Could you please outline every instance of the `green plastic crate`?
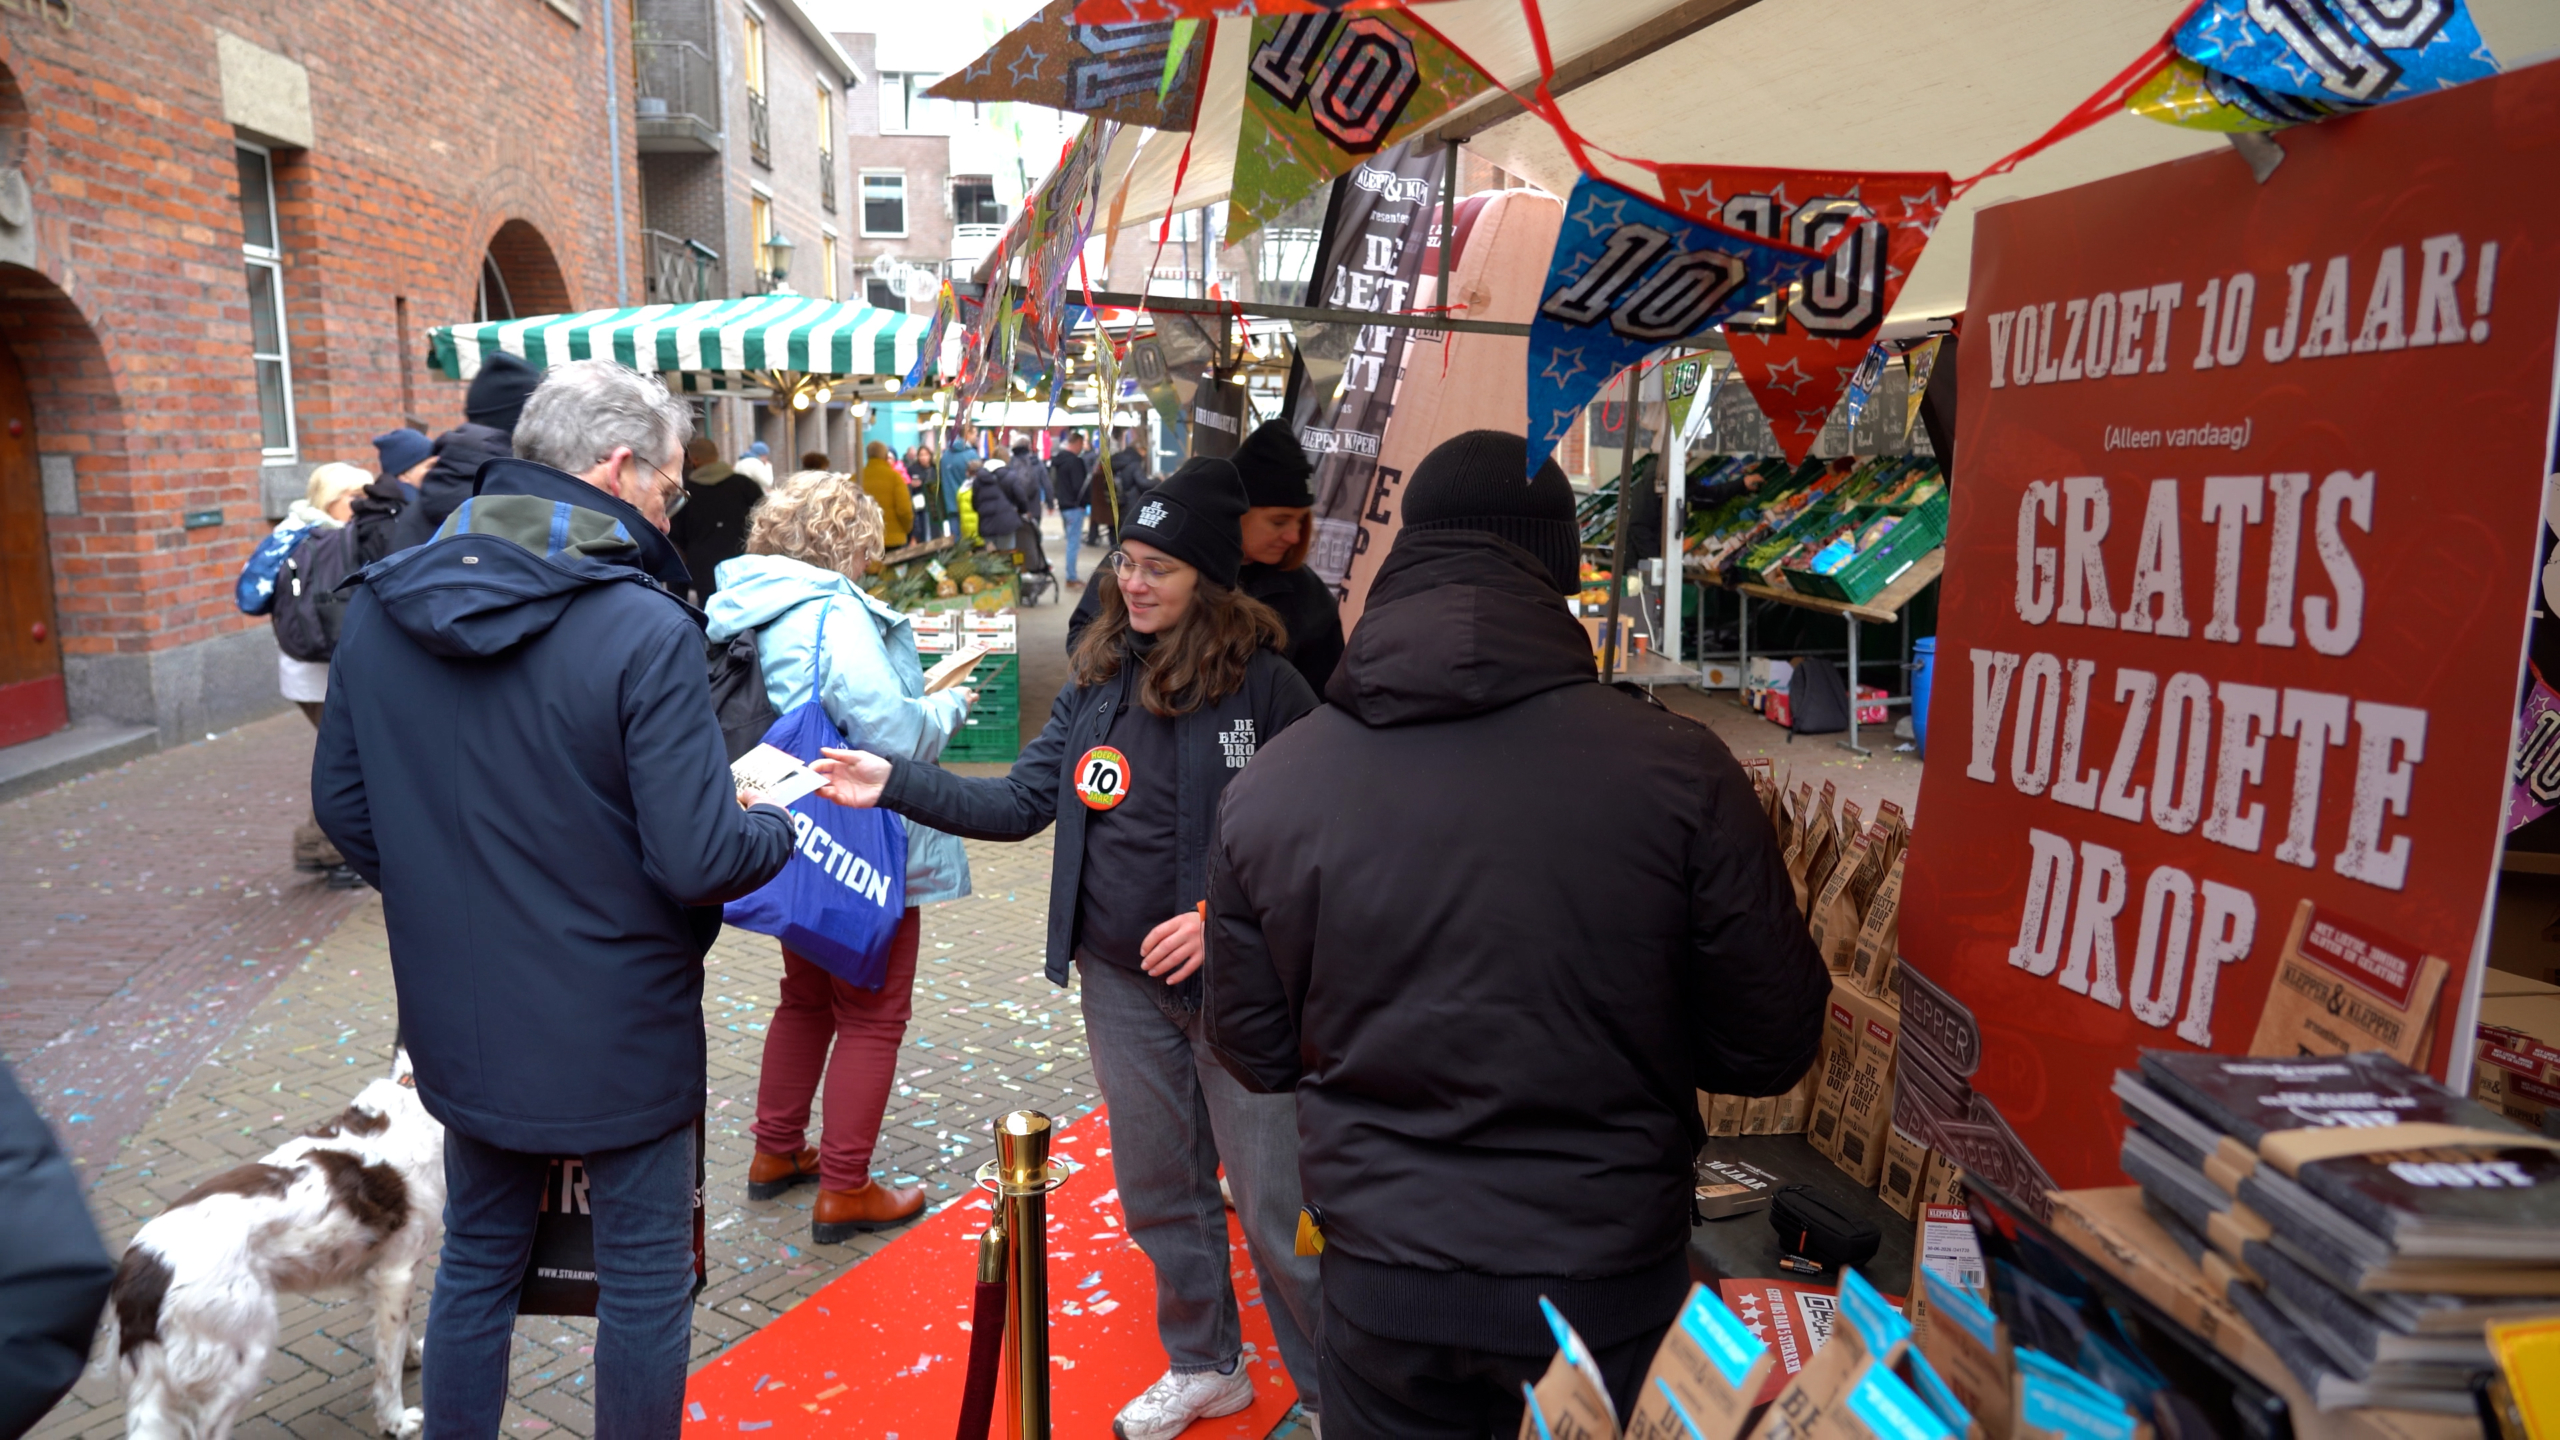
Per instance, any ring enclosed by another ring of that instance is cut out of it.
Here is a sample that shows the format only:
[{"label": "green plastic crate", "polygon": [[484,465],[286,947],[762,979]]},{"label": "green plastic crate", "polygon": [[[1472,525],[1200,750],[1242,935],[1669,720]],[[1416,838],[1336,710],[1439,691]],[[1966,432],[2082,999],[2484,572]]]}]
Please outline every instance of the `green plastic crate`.
[{"label": "green plastic crate", "polygon": [[1808,570],[1790,570],[1786,577],[1797,591],[1852,604],[1863,604],[1882,591],[1921,557],[1944,544],[1949,510],[1949,491],[1943,488],[1903,518],[1886,537],[1828,576]]}]

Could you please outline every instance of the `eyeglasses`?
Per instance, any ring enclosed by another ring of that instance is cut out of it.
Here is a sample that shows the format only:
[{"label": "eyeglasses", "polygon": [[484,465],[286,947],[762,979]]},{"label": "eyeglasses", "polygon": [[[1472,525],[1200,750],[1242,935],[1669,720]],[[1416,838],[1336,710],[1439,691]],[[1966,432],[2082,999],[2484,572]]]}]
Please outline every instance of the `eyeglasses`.
[{"label": "eyeglasses", "polygon": [[1180,562],[1156,560],[1140,560],[1116,549],[1105,557],[1104,561],[1123,582],[1143,573],[1149,584],[1160,584],[1189,568]]},{"label": "eyeglasses", "polygon": [[642,459],[635,450],[629,455],[632,460],[644,466],[659,479],[664,497],[662,516],[670,521],[689,504],[690,497],[680,478],[671,477],[663,467]]}]

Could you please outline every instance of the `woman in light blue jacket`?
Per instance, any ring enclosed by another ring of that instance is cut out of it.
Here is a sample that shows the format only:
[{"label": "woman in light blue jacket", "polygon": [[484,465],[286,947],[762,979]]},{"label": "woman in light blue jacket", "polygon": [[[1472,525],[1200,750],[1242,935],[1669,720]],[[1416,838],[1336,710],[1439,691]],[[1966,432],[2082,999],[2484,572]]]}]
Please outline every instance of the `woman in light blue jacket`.
[{"label": "woman in light blue jacket", "polygon": [[[778,714],[808,702],[816,688],[827,715],[845,735],[873,751],[931,761],[960,726],[973,696],[962,687],[927,695],[909,619],[860,591],[854,582],[883,554],[883,513],[852,476],[804,470],[774,487],[751,516],[745,555],[720,563],[707,612],[713,642],[754,631],[768,697]],[[907,910],[893,942],[879,990],[856,987],[785,947],[780,1002],[767,1033],[753,1133],[757,1151],[749,1173],[750,1198],[770,1200],[803,1180],[819,1179],[812,1238],[824,1244],[905,1221],[922,1212],[924,1189],[874,1183],[869,1171],[911,1006],[919,938],[918,905],[969,895],[967,855],[959,838],[908,822]],[[824,1073],[827,1123],[819,1146],[804,1147],[812,1100]]]}]

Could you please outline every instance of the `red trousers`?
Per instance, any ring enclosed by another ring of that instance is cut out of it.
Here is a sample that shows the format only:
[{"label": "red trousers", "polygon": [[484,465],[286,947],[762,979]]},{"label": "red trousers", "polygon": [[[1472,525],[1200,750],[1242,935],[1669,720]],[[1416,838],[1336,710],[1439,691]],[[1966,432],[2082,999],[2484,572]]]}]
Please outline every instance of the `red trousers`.
[{"label": "red trousers", "polygon": [[897,1057],[910,1015],[920,936],[920,909],[909,906],[892,940],[882,986],[876,991],[855,987],[785,946],[781,999],[767,1031],[752,1137],[760,1153],[796,1156],[804,1146],[812,1100],[824,1075],[826,1121],[820,1141],[821,1187],[839,1192],[859,1189],[870,1181],[870,1165],[894,1080]]}]

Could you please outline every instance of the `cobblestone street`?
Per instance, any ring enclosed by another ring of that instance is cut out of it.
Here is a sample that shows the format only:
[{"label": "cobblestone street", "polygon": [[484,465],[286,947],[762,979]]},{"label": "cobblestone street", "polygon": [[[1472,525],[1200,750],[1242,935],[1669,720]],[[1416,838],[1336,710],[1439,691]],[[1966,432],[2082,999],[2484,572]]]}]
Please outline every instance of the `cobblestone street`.
[{"label": "cobblestone street", "polygon": [[[333,892],[282,864],[291,827],[303,809],[310,729],[288,714],[0,807],[0,912],[39,944],[19,945],[7,963],[0,1045],[93,1177],[92,1210],[116,1253],[146,1219],[208,1176],[259,1155],[334,1113],[390,1064],[395,1021],[388,950],[379,902],[370,891]],[[1051,845],[1047,836],[1016,845],[969,844],[975,895],[924,910],[915,1009],[873,1169],[902,1182],[925,1182],[935,1207],[961,1197],[993,1150],[988,1121],[1026,1106],[1072,1120],[1097,1103],[1075,998],[1040,974]],[[694,1316],[697,1366],[904,1233],[871,1234],[834,1247],[811,1244],[807,1185],[769,1203],[744,1197],[757,1071],[782,965],[774,940],[730,929],[707,960],[705,1006],[709,1050],[708,1281]],[[266,1385],[235,1432],[242,1437],[370,1435],[370,1317],[357,1302],[287,1298]],[[526,1318],[518,1324],[507,1435],[592,1434],[592,1319]],[[1022,706],[1034,734],[1063,675],[1064,605],[1024,612]],[[33,1433],[42,1437],[122,1435],[118,1383],[94,1369]],[[91,919],[51,919],[76,883]],[[432,1288],[432,1262],[418,1280],[418,1320]]]}]

